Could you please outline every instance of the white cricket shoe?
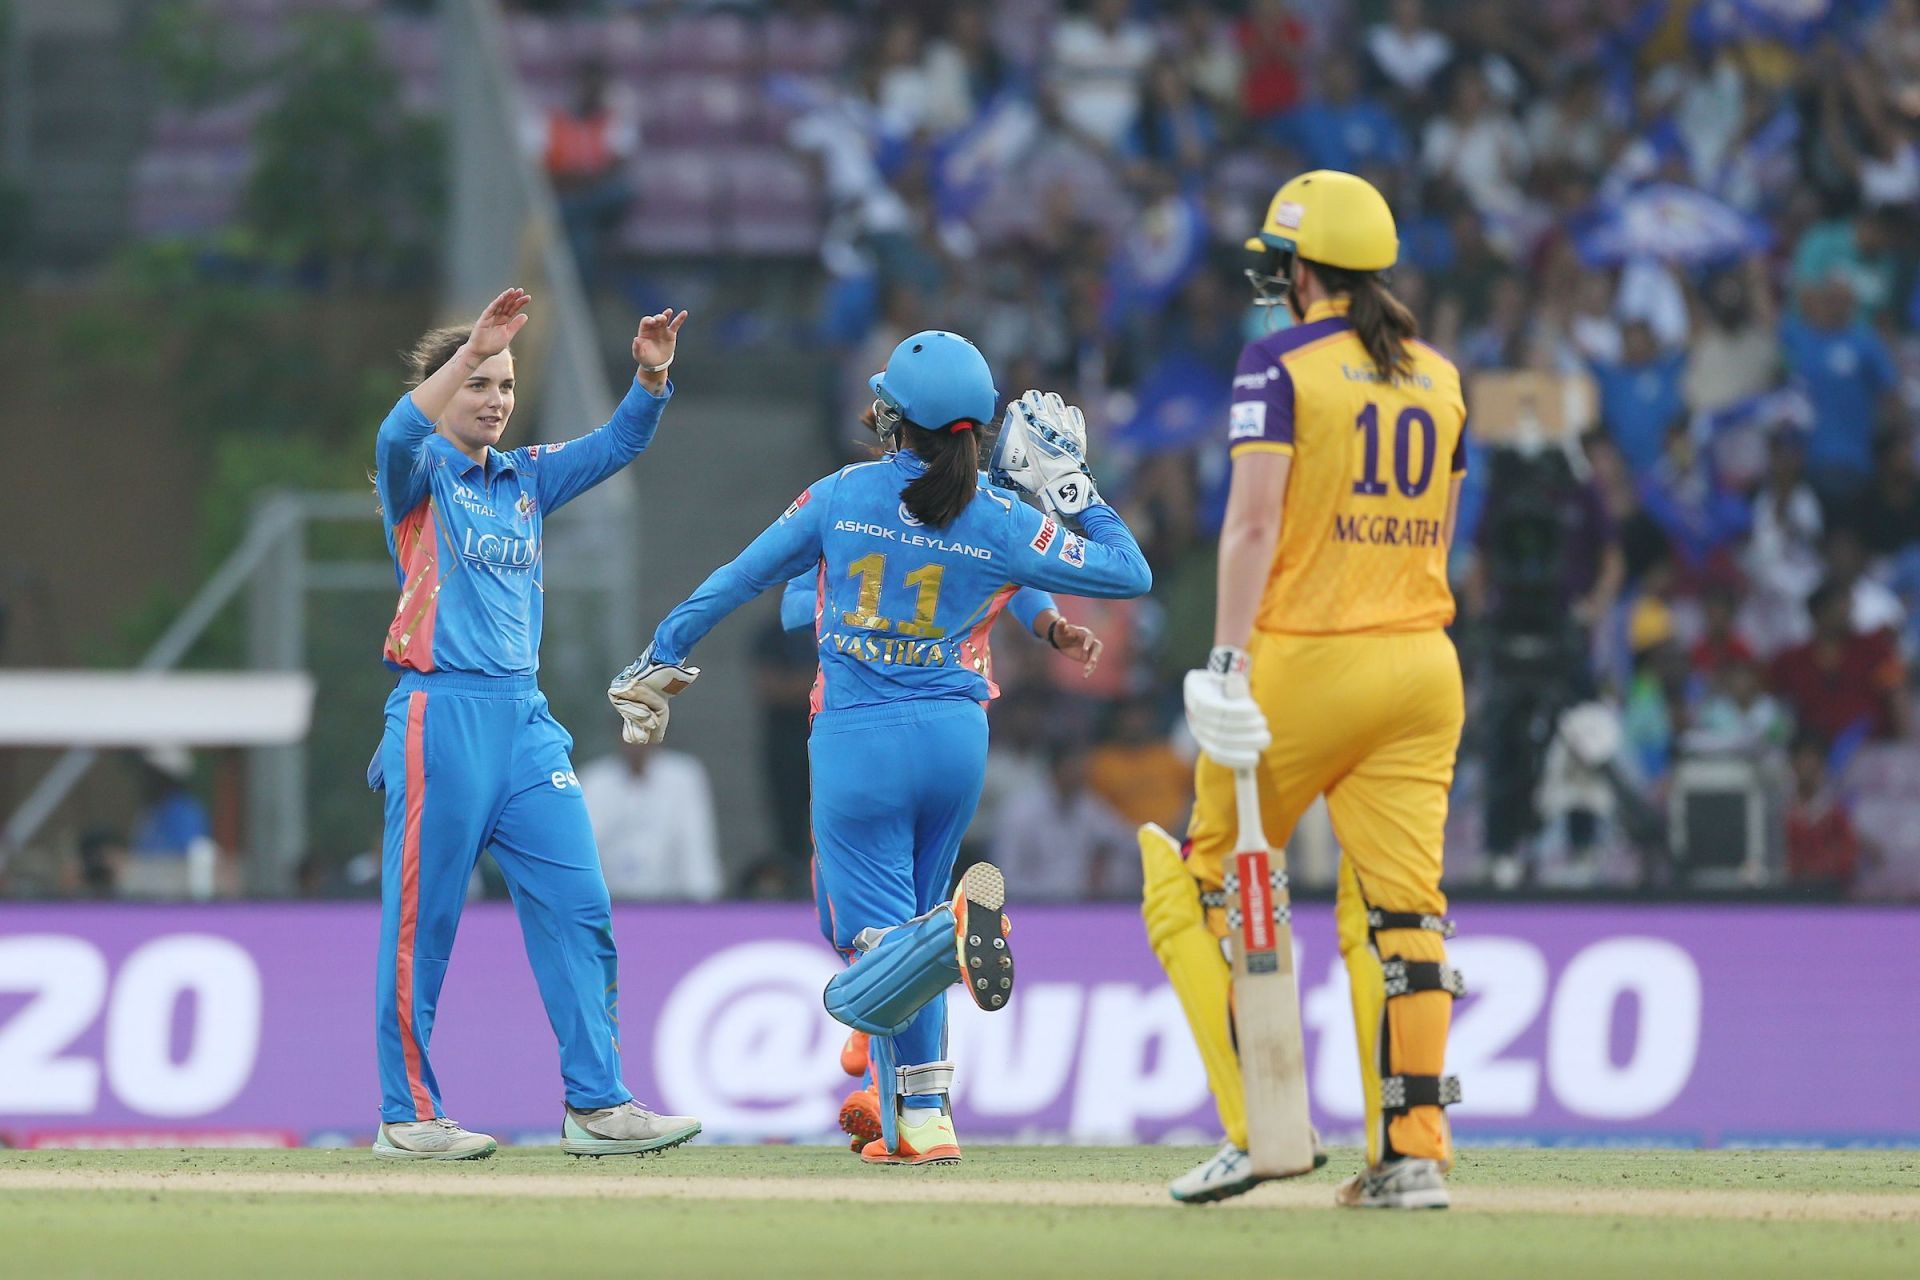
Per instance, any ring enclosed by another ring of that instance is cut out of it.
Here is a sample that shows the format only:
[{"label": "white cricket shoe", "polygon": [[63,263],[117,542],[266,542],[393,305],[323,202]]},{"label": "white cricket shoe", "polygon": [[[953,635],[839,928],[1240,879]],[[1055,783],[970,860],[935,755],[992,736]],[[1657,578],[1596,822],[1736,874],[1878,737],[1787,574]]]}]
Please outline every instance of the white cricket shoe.
[{"label": "white cricket shoe", "polygon": [[677,1146],[701,1133],[701,1122],[693,1117],[660,1115],[630,1100],[615,1107],[582,1112],[567,1105],[563,1125],[562,1151],[574,1156],[643,1155]]},{"label": "white cricket shoe", "polygon": [[1440,1162],[1429,1158],[1399,1157],[1362,1171],[1340,1185],[1334,1198],[1340,1207],[1386,1209],[1447,1209],[1450,1205],[1450,1197]]},{"label": "white cricket shoe", "polygon": [[[1173,1181],[1169,1186],[1169,1193],[1176,1201],[1189,1204],[1205,1204],[1244,1194],[1260,1183],[1274,1179],[1268,1176],[1253,1174],[1249,1153],[1228,1140],[1210,1158]],[[1316,1130],[1312,1133],[1313,1168],[1317,1170],[1329,1159]]]},{"label": "white cricket shoe", "polygon": [[429,1120],[399,1123],[381,1123],[371,1153],[377,1158],[393,1160],[484,1160],[495,1154],[498,1144],[492,1136],[466,1130],[449,1117],[437,1117]]}]

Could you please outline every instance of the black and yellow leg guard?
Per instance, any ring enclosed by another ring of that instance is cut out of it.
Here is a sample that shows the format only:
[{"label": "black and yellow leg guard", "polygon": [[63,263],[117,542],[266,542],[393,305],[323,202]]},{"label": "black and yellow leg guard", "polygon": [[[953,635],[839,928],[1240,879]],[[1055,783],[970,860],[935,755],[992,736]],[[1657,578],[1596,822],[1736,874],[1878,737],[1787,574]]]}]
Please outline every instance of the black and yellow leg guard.
[{"label": "black and yellow leg guard", "polygon": [[1190,1023],[1226,1137],[1244,1150],[1247,1140],[1242,1081],[1232,1032],[1231,971],[1220,944],[1226,930],[1224,900],[1208,904],[1181,855],[1179,842],[1155,824],[1146,824],[1138,832],[1143,872],[1143,915],[1149,940]]},{"label": "black and yellow leg guard", "polygon": [[1351,867],[1343,864],[1336,911],[1343,957],[1348,971],[1366,1106],[1368,1162],[1372,1164],[1394,1156],[1414,1156],[1451,1162],[1451,1139],[1443,1108],[1459,1100],[1459,1080],[1443,1074],[1452,1000],[1464,991],[1459,975],[1446,964],[1445,939],[1452,934],[1452,924],[1437,914],[1371,908],[1365,903]]}]

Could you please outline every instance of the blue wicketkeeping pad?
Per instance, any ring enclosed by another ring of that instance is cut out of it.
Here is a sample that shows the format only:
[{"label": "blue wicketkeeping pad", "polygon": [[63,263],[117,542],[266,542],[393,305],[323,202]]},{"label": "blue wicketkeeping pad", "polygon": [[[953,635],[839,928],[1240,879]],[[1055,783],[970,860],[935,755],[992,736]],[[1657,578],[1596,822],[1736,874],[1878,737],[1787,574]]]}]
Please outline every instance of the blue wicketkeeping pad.
[{"label": "blue wicketkeeping pad", "polygon": [[865,953],[828,983],[823,997],[826,1008],[837,1021],[875,1036],[893,1036],[904,1030],[915,1014],[959,979],[954,917],[950,906],[943,905],[922,918],[888,931],[874,950]]}]

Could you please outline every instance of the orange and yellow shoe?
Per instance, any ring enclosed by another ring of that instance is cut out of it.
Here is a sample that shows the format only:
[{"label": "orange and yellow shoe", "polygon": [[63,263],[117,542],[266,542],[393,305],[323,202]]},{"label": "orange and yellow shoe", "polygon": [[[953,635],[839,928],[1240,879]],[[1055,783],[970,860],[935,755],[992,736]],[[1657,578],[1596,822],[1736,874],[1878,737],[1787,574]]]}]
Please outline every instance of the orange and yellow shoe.
[{"label": "orange and yellow shoe", "polygon": [[839,1119],[842,1128],[851,1137],[850,1148],[854,1153],[863,1153],[868,1144],[878,1142],[883,1134],[879,1099],[875,1088],[869,1086],[850,1093],[843,1103]]},{"label": "orange and yellow shoe", "polygon": [[898,1126],[899,1150],[891,1152],[886,1149],[883,1139],[876,1137],[861,1150],[861,1158],[866,1163],[898,1165],[958,1164],[962,1158],[951,1118],[944,1110],[929,1108],[907,1108],[902,1111]]},{"label": "orange and yellow shoe", "polygon": [[850,1033],[840,1053],[840,1065],[847,1076],[858,1078],[866,1076],[869,1070],[870,1060],[869,1037],[868,1033],[856,1030]]}]

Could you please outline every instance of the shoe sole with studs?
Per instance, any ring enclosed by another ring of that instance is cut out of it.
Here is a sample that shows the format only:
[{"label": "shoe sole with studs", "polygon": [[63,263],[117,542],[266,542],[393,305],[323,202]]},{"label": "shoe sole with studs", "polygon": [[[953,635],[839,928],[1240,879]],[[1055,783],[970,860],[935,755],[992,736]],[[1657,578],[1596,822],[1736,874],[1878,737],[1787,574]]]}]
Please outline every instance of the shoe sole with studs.
[{"label": "shoe sole with studs", "polygon": [[958,959],[963,984],[978,1007],[991,1012],[1005,1008],[1013,990],[1014,966],[1004,909],[1006,898],[1004,874],[996,867],[985,862],[973,864],[963,874],[955,900],[965,908],[957,927]]}]

